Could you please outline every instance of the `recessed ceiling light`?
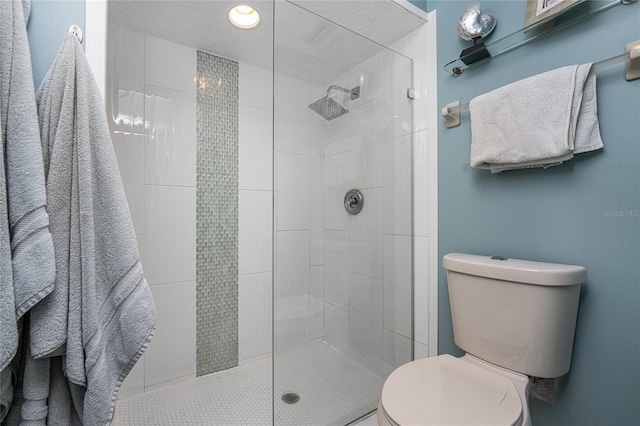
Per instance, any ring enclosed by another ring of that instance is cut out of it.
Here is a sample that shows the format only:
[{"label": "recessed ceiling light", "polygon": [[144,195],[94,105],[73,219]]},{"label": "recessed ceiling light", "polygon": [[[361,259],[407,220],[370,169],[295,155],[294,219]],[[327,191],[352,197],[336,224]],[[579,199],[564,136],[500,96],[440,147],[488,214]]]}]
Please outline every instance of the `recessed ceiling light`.
[{"label": "recessed ceiling light", "polygon": [[256,27],[260,21],[260,16],[258,12],[250,6],[244,5],[240,5],[235,7],[230,10],[228,16],[230,21],[236,26],[240,28],[246,29]]}]

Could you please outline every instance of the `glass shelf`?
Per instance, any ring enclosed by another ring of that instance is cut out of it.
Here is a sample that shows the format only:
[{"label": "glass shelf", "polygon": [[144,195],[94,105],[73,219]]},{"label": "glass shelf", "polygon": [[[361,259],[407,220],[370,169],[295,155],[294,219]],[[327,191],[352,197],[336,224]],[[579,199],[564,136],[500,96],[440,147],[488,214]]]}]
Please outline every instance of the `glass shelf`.
[{"label": "glass shelf", "polygon": [[[448,63],[444,66],[445,71],[457,76],[465,69],[487,61],[494,57],[512,50],[532,41],[546,36],[619,4],[631,4],[637,0],[607,0],[605,1],[585,1],[577,3],[563,10],[561,15],[550,16],[545,19],[513,32],[499,39],[486,43],[484,56],[482,50],[469,53],[458,58]],[[553,27],[549,28],[546,24],[555,19]]]}]

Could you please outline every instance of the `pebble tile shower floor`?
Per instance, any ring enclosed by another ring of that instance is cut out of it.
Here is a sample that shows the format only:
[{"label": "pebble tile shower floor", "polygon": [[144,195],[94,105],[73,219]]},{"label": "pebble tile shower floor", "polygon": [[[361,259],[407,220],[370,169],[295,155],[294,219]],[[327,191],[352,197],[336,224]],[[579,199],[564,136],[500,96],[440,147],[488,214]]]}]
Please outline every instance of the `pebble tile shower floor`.
[{"label": "pebble tile shower floor", "polygon": [[[276,356],[275,377],[275,405],[272,406],[272,359],[266,359],[171,386],[118,402],[116,407],[115,426],[239,425],[272,425],[272,407],[275,408],[275,425],[344,425],[375,409],[383,383],[382,379],[351,359],[322,343],[314,343],[304,348]],[[294,404],[286,404],[280,397],[287,392],[294,392],[300,395],[300,400]]]}]

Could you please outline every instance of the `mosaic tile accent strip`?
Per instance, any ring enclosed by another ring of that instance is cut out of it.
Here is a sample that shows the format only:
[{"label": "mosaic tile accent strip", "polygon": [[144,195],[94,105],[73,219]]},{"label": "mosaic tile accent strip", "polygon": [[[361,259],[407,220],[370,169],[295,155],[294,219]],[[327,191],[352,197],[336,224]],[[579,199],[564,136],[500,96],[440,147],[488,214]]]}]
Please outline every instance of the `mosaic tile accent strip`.
[{"label": "mosaic tile accent strip", "polygon": [[237,62],[198,50],[197,55],[197,103],[196,232],[196,375],[200,376],[238,366],[238,152],[238,80],[239,70]]}]

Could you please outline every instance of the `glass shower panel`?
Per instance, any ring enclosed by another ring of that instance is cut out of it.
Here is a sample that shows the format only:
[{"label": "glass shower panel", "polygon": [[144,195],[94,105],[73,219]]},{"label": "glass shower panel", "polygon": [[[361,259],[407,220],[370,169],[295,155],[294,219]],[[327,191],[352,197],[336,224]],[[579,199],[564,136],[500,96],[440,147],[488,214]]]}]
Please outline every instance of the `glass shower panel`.
[{"label": "glass shower panel", "polygon": [[[274,85],[275,212],[274,217],[274,303],[273,412],[275,425],[326,424],[347,424],[376,409],[384,379],[394,368],[412,359],[412,105],[406,94],[412,82],[412,61],[405,57],[288,2],[275,2]],[[363,205],[358,215],[348,213],[344,205]],[[363,198],[356,200],[344,196],[352,188]]]}]

